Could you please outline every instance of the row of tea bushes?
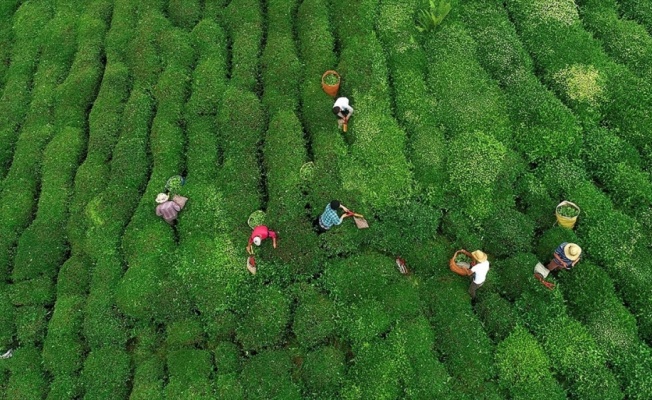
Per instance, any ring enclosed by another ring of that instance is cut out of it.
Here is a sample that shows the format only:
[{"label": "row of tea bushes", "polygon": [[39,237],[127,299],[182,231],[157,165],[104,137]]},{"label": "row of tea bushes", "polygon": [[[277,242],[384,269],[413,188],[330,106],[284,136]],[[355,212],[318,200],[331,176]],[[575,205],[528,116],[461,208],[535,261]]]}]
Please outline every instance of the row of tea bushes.
[{"label": "row of tea bushes", "polygon": [[[76,172],[74,195],[71,199],[69,209],[69,217],[66,232],[72,254],[60,268],[57,278],[57,291],[53,314],[48,326],[48,331],[43,347],[43,359],[46,368],[53,376],[48,395],[49,399],[67,399],[76,397],[83,393],[79,375],[86,350],[82,334],[83,312],[89,287],[91,263],[85,253],[85,236],[87,225],[85,209],[91,199],[100,193],[109,177],[109,164],[113,149],[118,139],[122,114],[130,90],[129,72],[119,56],[111,46],[107,44],[107,64],[102,78],[102,82],[88,117],[88,143],[85,160]],[[117,31],[128,27],[130,32],[129,19],[133,11],[132,7],[123,2],[115,4],[111,21],[111,27],[106,37],[107,43],[111,43]]]},{"label": "row of tea bushes", "polygon": [[652,292],[637,268],[637,262],[644,259],[648,252],[644,247],[644,236],[640,233],[639,225],[634,219],[614,209],[609,199],[587,180],[585,171],[564,160],[549,162],[536,172],[550,193],[559,193],[578,204],[582,204],[582,221],[577,230],[578,236],[582,238],[582,247],[599,265],[603,266],[616,285],[620,294],[632,312],[637,316],[641,337],[650,340],[652,315],[646,305],[652,298]]},{"label": "row of tea bushes", "polygon": [[[303,2],[298,9],[296,18],[297,22],[298,49],[303,67],[302,81],[300,85],[301,101],[300,119],[306,132],[308,155],[314,161],[314,168],[307,180],[306,190],[311,219],[316,220],[331,200],[336,199],[348,207],[355,209],[355,196],[348,190],[343,187],[341,177],[341,161],[347,154],[347,144],[343,135],[338,133],[336,120],[331,111],[334,100],[324,93],[319,83],[322,75],[325,71],[334,69],[336,64],[335,43],[329,20],[329,6],[324,0],[308,0]],[[360,246],[362,239],[361,233],[349,226],[344,229],[334,229],[326,235],[319,236],[320,246],[326,255],[342,255],[351,253]],[[348,78],[343,74],[339,95],[348,95],[344,91],[343,86]]]},{"label": "row of tea bushes", "polygon": [[297,115],[299,100],[299,85],[301,77],[301,71],[293,36],[292,25],[292,16],[297,7],[297,2],[293,0],[277,0],[267,3],[268,34],[261,60],[263,91],[262,103],[267,106],[270,119],[264,141],[263,156],[263,165],[266,177],[267,211],[269,226],[276,231],[281,233],[280,240],[282,244],[274,252],[274,256],[291,266],[293,273],[305,273],[312,275],[318,267],[316,258],[317,238],[313,233],[311,224],[306,217],[306,201],[303,191],[306,187],[300,173],[302,165],[309,160],[303,127]]},{"label": "row of tea bushes", "polygon": [[647,31],[652,34],[652,6],[650,3],[633,0],[618,0],[619,11],[625,18],[629,18],[633,20],[639,21],[642,25],[646,27]]},{"label": "row of tea bushes", "polygon": [[414,179],[414,192],[412,198],[402,202],[397,206],[385,208],[382,217],[377,220],[375,225],[385,234],[373,236],[372,245],[382,251],[402,255],[407,253],[410,242],[429,238],[439,225],[446,181],[445,144],[443,133],[438,129],[431,111],[435,104],[428,91],[425,78],[427,67],[426,54],[410,34],[406,36],[405,32],[414,32],[413,13],[417,2],[382,1],[378,7],[378,20],[376,26],[387,60],[395,116],[401,127],[405,130],[407,139],[406,156],[409,160]]},{"label": "row of tea bushes", "polygon": [[0,59],[2,62],[0,65],[0,91],[5,88],[6,79],[5,75],[9,67],[9,62],[14,42],[13,27],[12,21],[15,12],[20,4],[20,0],[10,0],[0,4]]},{"label": "row of tea bushes", "polygon": [[343,187],[354,194],[361,206],[367,208],[367,213],[382,211],[387,207],[399,205],[401,201],[410,197],[412,189],[412,175],[406,157],[406,135],[392,115],[389,85],[389,72],[380,41],[374,32],[372,12],[377,7],[378,1],[352,6],[343,2],[336,2],[333,15],[336,34],[340,43],[340,58],[337,70],[347,79],[342,85],[342,95],[348,97],[355,112],[348,132],[344,134],[350,142],[347,157],[339,161]]},{"label": "row of tea bushes", "polygon": [[[2,256],[0,260],[0,276],[7,282],[11,276],[15,245],[22,232],[32,221],[36,195],[39,182],[39,162],[43,156],[43,150],[54,133],[52,126],[51,105],[56,85],[64,79],[74,54],[76,34],[67,30],[67,25],[73,21],[68,15],[64,14],[59,18],[47,23],[47,33],[62,41],[54,45],[45,46],[44,40],[50,36],[30,37],[33,43],[25,45],[26,55],[32,47],[37,50],[44,46],[34,85],[34,95],[43,97],[29,105],[27,116],[29,122],[22,126],[17,142],[12,165],[3,184],[0,230],[0,249]],[[52,281],[46,277],[16,287],[7,285],[3,308],[9,311],[10,321],[2,325],[3,347],[9,347],[16,339],[26,343],[42,343],[45,331],[46,311],[42,305],[51,303],[53,298]],[[25,22],[37,22],[41,16],[36,17],[36,21],[31,21],[30,7],[25,7]],[[35,9],[34,12],[43,11],[46,9]],[[10,129],[19,129],[17,125]]]},{"label": "row of tea bushes", "polygon": [[[11,62],[4,76],[2,97],[0,97],[0,178],[6,178],[20,131],[26,115],[30,108],[30,102],[33,97],[32,88],[38,88],[35,84],[35,74],[40,58],[52,56],[41,54],[44,43],[38,33],[42,34],[52,16],[51,6],[47,0],[33,2],[24,2],[13,15],[13,24],[6,24],[12,28],[14,39],[10,56]],[[65,41],[65,37],[61,37],[53,42],[64,41],[60,49],[64,55],[75,46],[69,46],[71,42]],[[49,31],[46,37],[50,38],[55,31]],[[11,6],[10,1],[2,3]],[[51,23],[47,29],[53,29]],[[39,38],[35,41],[35,32]],[[35,94],[39,94],[38,89]]]},{"label": "row of tea bushes", "polygon": [[[117,310],[115,293],[123,274],[123,262],[120,239],[146,184],[150,162],[148,154],[147,140],[153,116],[155,102],[148,93],[151,83],[155,81],[160,62],[154,49],[156,21],[151,12],[141,6],[139,10],[142,17],[137,27],[133,25],[134,37],[140,39],[135,44],[133,40],[128,43],[139,48],[142,59],[128,57],[124,59],[129,72],[133,72],[133,85],[123,112],[118,140],[112,152],[110,172],[103,190],[87,204],[85,211],[87,222],[87,238],[84,249],[87,253],[93,266],[89,292],[84,310],[83,332],[86,343],[91,352],[84,363],[81,376],[86,395],[96,398],[109,398],[111,393],[126,396],[126,383],[131,377],[129,366],[131,362],[126,346],[129,337],[126,318]],[[109,353],[104,365],[98,362],[102,355]],[[110,377],[105,375],[106,368],[111,368],[113,372]],[[116,37],[116,42],[130,40]]]},{"label": "row of tea bushes", "polygon": [[646,86],[646,82],[637,77],[623,66],[615,63],[606,55],[599,41],[583,28],[575,4],[571,2],[559,1],[550,9],[541,8],[537,3],[518,0],[510,0],[505,4],[525,46],[532,55],[542,73],[542,78],[578,116],[583,123],[593,124],[601,122],[606,124],[637,148],[645,160],[649,161],[650,143],[648,136],[652,123],[646,115],[651,101],[640,88]]},{"label": "row of tea bushes", "polygon": [[181,126],[189,86],[191,69],[195,59],[194,51],[190,45],[189,34],[173,27],[158,11],[152,11],[153,20],[159,30],[157,38],[163,69],[153,90],[156,109],[150,132],[148,143],[152,158],[149,180],[122,239],[123,247],[128,267],[116,291],[116,302],[123,313],[137,319],[163,321],[173,319],[176,314],[187,311],[187,302],[183,287],[176,282],[177,275],[173,272],[174,256],[177,246],[174,231],[163,219],[155,215],[155,199],[158,193],[163,191],[165,183],[169,177],[182,173],[185,168],[185,134]]},{"label": "row of tea bushes", "polygon": [[230,76],[230,83],[235,87],[248,91],[257,91],[259,87],[258,77],[260,70],[259,59],[261,51],[261,45],[263,34],[263,19],[260,1],[255,0],[235,0],[230,2],[224,11],[223,23],[228,32],[231,45]]},{"label": "row of tea bushes", "polygon": [[574,398],[591,398],[622,399],[623,395],[613,374],[607,367],[605,353],[587,327],[570,317],[560,290],[548,290],[532,277],[532,269],[538,260],[532,253],[521,253],[495,263],[495,281],[496,289],[510,300],[515,302],[515,307],[518,323],[526,327],[539,342],[550,361],[551,368],[564,388]]},{"label": "row of tea bushes", "polygon": [[652,70],[652,38],[643,26],[631,20],[621,19],[618,13],[618,3],[614,0],[583,0],[578,1],[580,16],[585,27],[601,40],[607,54],[617,62],[624,64],[635,74],[644,79],[648,79]]}]

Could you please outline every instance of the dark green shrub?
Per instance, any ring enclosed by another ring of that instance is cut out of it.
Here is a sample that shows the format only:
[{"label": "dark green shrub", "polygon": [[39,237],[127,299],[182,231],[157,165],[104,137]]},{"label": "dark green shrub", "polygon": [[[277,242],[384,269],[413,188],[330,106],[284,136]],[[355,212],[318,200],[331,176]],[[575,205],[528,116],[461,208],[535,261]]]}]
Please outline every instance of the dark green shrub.
[{"label": "dark green shrub", "polygon": [[16,305],[49,305],[53,303],[55,295],[51,277],[46,276],[42,276],[37,278],[12,284],[10,288],[10,295],[12,302]]},{"label": "dark green shrub", "polygon": [[302,398],[298,387],[291,379],[290,375],[292,366],[289,354],[284,350],[274,350],[272,351],[266,351],[254,356],[247,361],[244,366],[239,381],[243,388],[247,399],[261,399],[259,400],[274,398],[292,400],[297,400]]},{"label": "dark green shrub", "polygon": [[[110,345],[117,347],[126,344],[128,335],[126,329],[126,322],[116,308],[114,298],[111,292],[100,287],[92,287],[84,309],[83,333],[87,343],[91,349],[97,349],[103,346]],[[108,284],[115,284],[118,282],[113,281]]]},{"label": "dark green shrub", "polygon": [[217,344],[213,351],[215,359],[215,365],[217,369],[217,373],[221,375],[240,372],[241,366],[241,358],[239,349],[233,342],[223,341]]},{"label": "dark green shrub", "polygon": [[57,276],[56,297],[74,296],[85,296],[87,292],[90,282],[90,278],[89,263],[88,259],[77,256],[72,256],[65,261],[61,267]]},{"label": "dark green shrub", "polygon": [[616,380],[611,372],[605,365],[604,353],[586,329],[580,323],[562,315],[549,320],[549,323],[542,326],[540,337],[543,347],[546,352],[557,375],[565,381],[570,397],[585,398],[622,399],[623,395]]},{"label": "dark green shrub", "polygon": [[620,11],[624,17],[634,20],[638,21],[646,27],[648,31],[652,31],[652,5],[648,3],[643,3],[633,0],[619,0],[618,3]]},{"label": "dark green shrub", "polygon": [[538,242],[536,248],[536,254],[541,263],[545,265],[553,259],[553,255],[558,246],[562,244],[563,242],[576,243],[582,246],[582,242],[578,237],[573,230],[565,228],[561,226],[556,226],[545,231],[538,239]]},{"label": "dark green shrub", "polygon": [[382,299],[388,287],[396,281],[399,276],[393,259],[379,254],[370,253],[351,257],[341,261],[335,261],[328,265],[323,276],[325,286],[329,291],[332,298],[339,302],[353,303],[361,299]]},{"label": "dark green shrub", "polygon": [[509,393],[513,399],[530,399],[534,398],[561,399],[566,399],[564,390],[555,380],[551,371],[551,362],[535,338],[522,327],[518,326],[509,336],[496,347],[495,362],[498,371],[499,383],[502,389]]},{"label": "dark green shrub", "polygon": [[163,390],[164,364],[158,357],[153,357],[146,360],[141,360],[135,366],[133,378],[133,385],[128,398],[135,400],[154,400],[163,399]]},{"label": "dark green shrub", "polygon": [[11,359],[9,359],[9,364],[8,369],[12,372],[6,387],[6,398],[23,400],[44,398],[47,390],[47,383],[41,367],[41,360],[38,348],[26,344],[15,350]]},{"label": "dark green shrub", "polygon": [[498,342],[505,339],[513,330],[516,325],[517,320],[517,316],[513,308],[513,304],[502,297],[495,291],[482,291],[478,293],[478,302],[474,308],[476,313],[483,324],[485,329],[494,342]]},{"label": "dark green shrub", "polygon": [[3,282],[0,285],[0,348],[6,348],[12,343],[15,332],[14,320],[15,308],[10,299],[9,292],[9,285]]},{"label": "dark green shrub", "polygon": [[42,344],[44,340],[47,326],[47,310],[41,306],[35,305],[27,305],[16,308],[15,317],[16,333],[19,342],[27,344],[38,345]]},{"label": "dark green shrub", "polygon": [[301,376],[306,388],[305,394],[310,397],[314,397],[326,399],[330,398],[334,399],[338,397],[346,372],[345,354],[340,350],[331,346],[325,346],[317,349],[307,354],[301,368]]},{"label": "dark green shrub", "polygon": [[456,398],[450,392],[450,377],[442,363],[438,359],[433,349],[434,341],[433,330],[425,317],[421,316],[409,321],[401,320],[388,335],[388,340],[394,348],[394,354],[406,358],[399,362],[400,370],[398,374],[404,386],[405,398],[416,399],[425,399],[434,397],[439,399]]},{"label": "dark green shrub", "polygon": [[297,56],[292,33],[289,26],[287,32],[278,26],[270,25],[270,29],[261,58],[261,72],[264,91],[262,99],[263,103],[272,110],[277,111],[284,109],[289,111],[298,108],[298,84],[301,73],[301,65]]},{"label": "dark green shrub", "polygon": [[469,296],[467,292],[468,280],[455,275],[455,284],[447,284],[435,278],[431,278],[420,286],[421,292],[421,298],[427,311],[427,315],[434,331],[435,343],[434,347],[443,359],[449,373],[460,385],[459,389],[470,395],[474,393],[486,393],[490,398],[493,389],[485,384],[494,374],[492,361],[493,345],[484,330],[480,321],[473,313],[469,303]]},{"label": "dark green shrub", "polygon": [[245,396],[243,386],[239,379],[237,374],[232,373],[230,374],[221,374],[216,376],[215,382],[215,386],[216,394],[219,398],[235,400],[244,400]]},{"label": "dark green shrub", "polygon": [[244,315],[240,320],[235,334],[245,350],[254,350],[259,351],[266,347],[271,347],[280,344],[285,338],[286,330],[290,317],[289,300],[277,287],[269,286],[258,292]]},{"label": "dark green shrub", "polygon": [[71,400],[82,396],[83,391],[79,377],[77,376],[60,375],[55,377],[49,385],[48,392],[46,399],[49,400],[62,400],[67,399]]},{"label": "dark green shrub", "polygon": [[400,369],[403,365],[400,361],[404,361],[399,355],[395,354],[391,345],[384,341],[376,339],[372,341],[366,346],[361,348],[356,352],[353,364],[349,369],[345,385],[341,390],[350,399],[394,399],[400,396],[402,389],[399,380]]},{"label": "dark green shrub", "polygon": [[[522,292],[520,297],[515,301],[514,306],[519,318],[519,322],[525,326],[537,337],[541,336],[541,331],[551,324],[559,318],[569,319],[565,302],[561,291],[557,289],[553,290],[547,289],[532,277],[531,282],[534,281],[530,289]],[[551,280],[549,275],[548,280]]]},{"label": "dark green shrub", "polygon": [[236,0],[229,3],[225,11],[225,17],[224,21],[227,25],[227,29],[232,43],[232,59],[231,84],[245,90],[255,90],[259,71],[259,63],[258,59],[261,51],[262,31],[262,16],[260,5],[257,1],[249,0]]},{"label": "dark green shrub", "polygon": [[200,344],[204,339],[204,335],[203,328],[199,319],[197,318],[188,318],[183,320],[173,322],[167,326],[167,334],[166,343],[168,347],[173,349],[181,347],[189,347]]},{"label": "dark green shrub", "polygon": [[[107,399],[126,398],[129,392],[127,385],[131,375],[130,358],[128,353],[120,348],[112,346],[105,346],[98,349],[91,351],[86,359],[85,359],[81,377],[85,392],[84,398],[93,399]],[[111,370],[111,374],[106,372]]]},{"label": "dark green shrub", "polygon": [[47,336],[43,345],[43,363],[45,368],[56,376],[72,375],[81,369],[83,349],[80,337],[83,317],[82,312],[84,301],[85,299],[80,296],[60,296],[57,299],[52,317],[49,322]]},{"label": "dark green shrub", "polygon": [[497,257],[503,257],[530,250],[534,236],[534,223],[528,216],[513,209],[509,210],[502,207],[497,213],[491,216],[483,222],[485,239],[484,250],[489,253]]},{"label": "dark green shrub", "polygon": [[204,324],[205,330],[211,342],[216,343],[223,340],[229,340],[235,337],[235,333],[238,323],[238,317],[232,312],[228,310],[224,310],[218,311],[212,316],[202,316]]},{"label": "dark green shrub", "polygon": [[213,366],[210,352],[205,350],[193,349],[182,349],[169,352],[167,358],[167,368],[170,382],[175,381],[184,384],[189,384],[198,381],[207,380],[213,370]]},{"label": "dark green shrub", "polygon": [[[450,152],[448,159],[448,168],[450,176],[447,190],[451,199],[451,206],[459,202],[459,206],[473,219],[481,219],[489,217],[497,211],[494,201],[496,184],[503,176],[507,168],[506,159],[507,149],[490,134],[479,132],[473,133],[462,133],[449,143]],[[478,148],[483,150],[478,152]],[[468,156],[473,153],[473,157]]]},{"label": "dark green shrub", "polygon": [[297,295],[298,299],[298,304],[294,312],[294,317],[292,329],[299,343],[304,347],[308,349],[313,347],[326,341],[332,337],[336,330],[336,307],[330,299],[316,290],[313,286],[305,285],[301,285],[296,288],[301,292]]},{"label": "dark green shrub", "polygon": [[199,0],[186,1],[184,0],[170,0],[167,10],[170,20],[177,26],[189,30],[198,22],[201,16],[202,6]]},{"label": "dark green shrub", "polygon": [[347,339],[360,346],[387,332],[390,328],[394,320],[383,302],[373,299],[363,299],[353,303],[339,307],[343,314],[341,318],[341,329]]}]

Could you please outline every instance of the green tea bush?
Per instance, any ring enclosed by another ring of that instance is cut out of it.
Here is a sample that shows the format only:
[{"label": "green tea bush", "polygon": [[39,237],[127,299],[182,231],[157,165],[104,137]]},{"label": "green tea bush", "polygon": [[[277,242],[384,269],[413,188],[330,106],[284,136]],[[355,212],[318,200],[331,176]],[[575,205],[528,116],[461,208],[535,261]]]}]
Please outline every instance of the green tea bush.
[{"label": "green tea bush", "polygon": [[545,398],[550,399],[566,399],[565,391],[555,379],[551,370],[551,362],[541,346],[531,334],[519,325],[507,338],[497,345],[495,357],[499,380],[499,384],[503,390],[510,394],[510,398],[519,399]]},{"label": "green tea bush", "polygon": [[[420,296],[426,308],[426,314],[431,323],[435,338],[434,347],[442,358],[448,372],[459,384],[459,390],[463,390],[465,394],[482,393],[488,398],[492,397],[493,387],[484,384],[494,376],[494,372],[492,360],[493,346],[482,326],[481,322],[473,313],[469,303],[469,297],[467,290],[469,280],[455,275],[455,284],[447,285],[435,278],[431,278],[420,286]],[[479,292],[487,288],[480,288]]]},{"label": "green tea bush", "polygon": [[576,7],[568,2],[559,2],[549,8],[540,7],[539,3],[510,0],[506,5],[525,45],[543,72],[545,82],[554,88],[563,101],[578,114],[581,120],[596,123],[604,116],[605,122],[617,129],[620,134],[640,151],[645,154],[649,141],[645,132],[649,131],[649,120],[644,113],[650,100],[637,89],[645,83],[625,68],[612,62],[605,54],[600,42],[582,27]]},{"label": "green tea bush", "polygon": [[[35,2],[22,3],[13,16],[13,24],[9,26],[13,27],[14,41],[10,57],[11,62],[4,77],[3,93],[0,99],[0,178],[6,177],[18,138],[19,128],[28,111],[32,95],[40,92],[31,90],[36,78],[35,74],[38,64],[34,61],[44,58],[48,54],[41,54],[42,40],[34,40],[34,32],[43,32],[52,16],[52,6],[46,1],[39,1]],[[10,6],[12,2],[4,2],[3,6]],[[65,52],[68,46],[63,46]]]},{"label": "green tea bush", "polygon": [[543,326],[540,335],[542,345],[552,364],[554,370],[560,379],[564,379],[569,395],[578,398],[622,399],[623,395],[613,374],[605,365],[604,353],[583,325],[574,320],[564,316],[560,316],[550,320],[548,324]]},{"label": "green tea bush", "polygon": [[134,79],[134,86],[140,88],[150,90],[155,85],[163,67],[158,48],[156,45],[156,39],[160,32],[169,22],[158,12],[154,10],[148,10],[138,22],[136,33],[133,40],[129,40],[125,53],[125,62],[132,72]]},{"label": "green tea bush", "polygon": [[301,399],[300,389],[291,379],[291,372],[292,366],[289,353],[285,350],[271,350],[263,352],[252,357],[245,363],[239,380],[244,390],[247,399],[259,399],[261,400],[273,398],[293,400]]},{"label": "green tea bush", "polygon": [[[532,287],[540,284],[533,276],[533,271],[536,264],[538,262],[537,257],[530,253],[519,253],[507,259],[498,260],[494,263],[493,268],[497,272],[496,280],[498,291],[509,300],[513,302],[520,297],[522,293],[532,290]],[[545,265],[547,262],[541,261]]]},{"label": "green tea bush", "polygon": [[174,349],[184,347],[190,347],[194,345],[198,345],[204,341],[204,335],[203,328],[198,318],[188,318],[181,320],[172,322],[167,327],[167,334],[166,343],[169,349]]},{"label": "green tea bush", "polygon": [[215,385],[216,396],[220,398],[238,400],[244,400],[245,396],[243,386],[239,379],[237,374],[232,373],[230,374],[221,374],[216,376],[214,387]]},{"label": "green tea bush", "polygon": [[344,399],[351,400],[355,399],[382,398],[388,399],[393,398],[398,398],[402,391],[401,385],[399,381],[400,368],[403,367],[400,356],[395,354],[391,345],[384,341],[376,339],[358,351],[352,365],[349,369],[347,376],[347,380],[341,391]]},{"label": "green tea bush", "polygon": [[211,383],[209,378],[213,370],[213,366],[210,353],[206,350],[192,349],[184,349],[170,352],[167,359],[168,373],[169,380],[165,388],[165,393],[167,398],[176,398],[181,399],[186,398],[209,399],[213,398]]},{"label": "green tea bush", "polygon": [[4,283],[0,283],[0,306],[0,347],[3,349],[9,347],[13,341],[13,337],[15,333],[15,327],[14,320],[15,308],[9,296],[8,289],[9,284]]},{"label": "green tea bush", "polygon": [[39,350],[32,345],[25,345],[15,350],[13,357],[9,360],[9,364],[8,368],[11,373],[6,388],[6,399],[37,399],[44,398],[47,391],[47,382],[41,367],[41,360]]},{"label": "green tea bush", "polygon": [[240,372],[242,360],[238,346],[232,342],[228,341],[223,341],[218,343],[213,351],[215,362],[218,374],[227,374]]},{"label": "green tea bush", "polygon": [[382,255],[371,253],[351,257],[344,260],[334,261],[327,266],[323,276],[324,285],[334,300],[343,302],[352,303],[360,299],[382,299],[387,288],[396,282],[399,275],[396,270],[394,260]]},{"label": "green tea bush", "polygon": [[218,125],[221,129],[219,140],[224,149],[224,159],[219,176],[218,181],[225,196],[224,203],[229,230],[238,227],[234,237],[242,237],[243,243],[250,234],[250,228],[246,225],[246,221],[251,212],[260,208],[260,171],[257,158],[257,147],[261,139],[265,120],[264,113],[259,100],[252,92],[244,91],[234,86],[229,86],[224,94],[223,101],[223,106],[218,113]]},{"label": "green tea bush", "polygon": [[346,367],[345,354],[338,348],[331,346],[323,346],[307,354],[300,370],[302,380],[305,385],[304,395],[310,398],[315,398],[334,399],[340,397],[340,391],[344,379],[346,375]]},{"label": "green tea bush", "polygon": [[620,18],[618,14],[619,6],[615,0],[605,1],[583,0],[578,2],[579,10],[584,26],[602,41],[605,50],[614,61],[624,64],[635,74],[645,79],[652,73],[652,39],[644,26],[634,21]]},{"label": "green tea bush", "polygon": [[272,347],[282,343],[285,339],[286,333],[286,328],[289,322],[290,316],[289,300],[284,293],[274,286],[269,286],[260,290],[252,300],[251,304],[242,317],[239,322],[236,332],[237,339],[245,350],[254,350],[259,351],[267,347]]},{"label": "green tea bush", "polygon": [[14,40],[14,36],[12,30],[12,18],[16,10],[21,3],[17,0],[4,2],[0,9],[0,19],[2,28],[0,28],[0,60],[3,61],[0,67],[0,87],[4,88],[5,84],[5,74],[9,67],[11,51]]},{"label": "green tea bush", "polygon": [[513,308],[513,304],[499,295],[497,291],[482,291],[477,294],[479,300],[474,309],[479,318],[482,322],[487,333],[494,342],[499,342],[503,340],[512,333],[516,325],[517,317]]},{"label": "green tea bush", "polygon": [[52,278],[45,276],[41,276],[33,279],[19,282],[12,284],[9,293],[12,301],[16,306],[25,305],[42,305],[40,306],[51,305],[54,301],[55,293]]},{"label": "green tea bush", "polygon": [[128,388],[128,382],[131,377],[130,356],[126,351],[120,348],[112,346],[105,346],[99,349],[91,351],[85,360],[81,376],[83,385],[85,392],[84,398],[93,399],[116,399],[127,398],[129,393]]},{"label": "green tea bush", "polygon": [[534,222],[526,215],[515,210],[508,210],[504,208],[484,221],[484,226],[485,242],[483,246],[485,251],[497,257],[503,257],[530,250],[534,236]]},{"label": "green tea bush", "polygon": [[424,399],[433,397],[445,399],[454,398],[460,394],[451,394],[450,376],[441,362],[437,358],[437,354],[433,351],[434,339],[433,330],[425,317],[422,315],[410,320],[401,320],[389,334],[387,339],[394,348],[394,354],[401,358],[397,374],[403,385],[403,390],[406,394],[406,398],[417,399]]},{"label": "green tea bush", "polygon": [[652,5],[646,3],[642,3],[632,0],[619,0],[618,3],[620,13],[625,17],[634,20],[638,21],[645,26],[648,32],[652,32]]},{"label": "green tea bush", "polygon": [[451,199],[452,206],[459,202],[459,205],[470,218],[476,220],[486,218],[498,211],[493,200],[496,182],[501,179],[507,168],[505,161],[507,151],[505,147],[491,135],[483,132],[476,132],[472,133],[462,133],[449,143],[450,152],[448,160],[449,181],[447,191]]},{"label": "green tea bush", "polygon": [[[112,279],[102,282],[94,282],[91,284],[90,293],[84,308],[83,334],[87,344],[92,349],[98,349],[106,347],[105,346],[118,347],[126,344],[128,336],[126,322],[124,318],[118,311],[115,306],[115,302],[113,291],[102,288],[102,286],[113,286],[117,285],[118,281],[114,276]],[[101,272],[106,274],[111,272],[115,274],[118,266],[105,264],[96,265],[97,273]],[[97,281],[101,280],[98,276]]]},{"label": "green tea bush", "polygon": [[80,335],[82,326],[83,316],[82,311],[85,298],[78,296],[65,296],[57,298],[53,315],[48,324],[48,330],[46,338],[43,344],[43,361],[44,367],[56,377],[60,377],[67,376],[71,377],[75,376],[82,366],[83,347]]},{"label": "green tea bush", "polygon": [[[197,24],[191,33],[192,43],[198,53],[199,59],[193,71],[193,78],[190,97],[186,106],[186,112],[198,115],[216,115],[222,95],[226,88],[227,59],[226,48],[226,35],[223,29],[217,24],[209,19],[204,19]],[[186,119],[187,124],[193,119]]]},{"label": "green tea bush", "polygon": [[167,12],[169,17],[173,24],[187,30],[192,29],[199,20],[202,13],[202,3],[198,0],[187,1],[183,0],[171,0],[168,4]]},{"label": "green tea bush", "polygon": [[477,45],[478,60],[494,79],[504,88],[510,116],[514,124],[514,146],[532,163],[547,157],[554,157],[567,153],[568,149],[577,148],[581,145],[581,131],[575,116],[547,89],[542,85],[534,74],[534,69],[532,60],[522,44],[505,10],[501,7],[496,7],[481,1],[475,1],[460,8],[460,14]]},{"label": "green tea bush", "polygon": [[291,30],[285,31],[274,25],[270,25],[270,30],[261,59],[261,71],[263,87],[262,102],[273,111],[282,110],[296,110],[298,106],[298,85],[301,72],[301,65],[297,56],[294,41]]},{"label": "green tea bush", "polygon": [[257,91],[258,76],[260,69],[259,60],[263,30],[262,12],[258,1],[250,0],[237,0],[230,2],[225,11],[225,22],[232,46],[231,53],[231,84],[243,90],[252,91]]},{"label": "green tea bush", "polygon": [[361,37],[346,38],[344,44],[338,69],[352,82],[350,89],[352,105],[356,111],[350,122],[350,130],[345,134],[352,139],[349,156],[340,161],[343,188],[358,194],[361,203],[379,209],[396,205],[410,196],[412,175],[404,153],[406,148],[406,134],[391,116],[388,86],[388,72],[382,49],[375,35],[371,34]]},{"label": "green tea bush", "polygon": [[312,286],[308,285],[297,286],[298,296],[298,304],[295,309],[292,330],[298,341],[304,348],[309,349],[325,342],[332,338],[336,332],[336,306],[331,300]]},{"label": "green tea bush", "polygon": [[135,366],[133,374],[133,385],[129,394],[129,398],[135,400],[143,400],[164,399],[163,393],[164,363],[157,357],[155,356],[146,360],[140,360]]},{"label": "green tea bush", "polygon": [[50,383],[48,389],[46,400],[59,400],[79,398],[83,392],[79,378],[66,375],[58,375]]},{"label": "green tea bush", "polygon": [[47,325],[46,316],[46,310],[39,306],[33,306],[29,305],[17,308],[14,314],[16,335],[17,340],[21,343],[37,346],[41,345],[44,339]]},{"label": "green tea bush", "polygon": [[135,40],[135,33],[138,31],[136,27],[136,21],[138,17],[137,10],[138,4],[125,0],[117,0],[113,2],[113,13],[111,18],[109,31],[106,37],[106,48],[107,68],[115,63],[125,63],[130,42]]}]

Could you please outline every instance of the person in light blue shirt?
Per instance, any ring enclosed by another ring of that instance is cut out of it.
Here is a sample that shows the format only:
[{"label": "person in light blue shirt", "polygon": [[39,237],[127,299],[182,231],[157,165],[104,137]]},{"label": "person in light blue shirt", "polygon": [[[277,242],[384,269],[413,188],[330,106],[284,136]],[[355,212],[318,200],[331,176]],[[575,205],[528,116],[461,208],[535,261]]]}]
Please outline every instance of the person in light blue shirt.
[{"label": "person in light blue shirt", "polygon": [[[318,229],[318,233],[322,233],[330,229],[332,226],[341,224],[344,218],[349,217],[353,215],[350,210],[343,205],[337,200],[334,200],[327,204],[323,213],[318,217],[316,226]],[[345,213],[340,216],[337,212],[338,209],[342,209]]]}]

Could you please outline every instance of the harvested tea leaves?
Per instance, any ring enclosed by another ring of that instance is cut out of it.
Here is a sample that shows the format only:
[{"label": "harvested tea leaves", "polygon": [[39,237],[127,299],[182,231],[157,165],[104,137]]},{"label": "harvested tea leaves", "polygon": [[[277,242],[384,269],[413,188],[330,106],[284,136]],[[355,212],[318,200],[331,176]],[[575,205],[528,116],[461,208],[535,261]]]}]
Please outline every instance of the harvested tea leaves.
[{"label": "harvested tea leaves", "polygon": [[577,217],[579,214],[579,210],[574,207],[566,205],[565,205],[558,207],[557,211],[559,215],[560,215],[564,217],[569,218]]}]

